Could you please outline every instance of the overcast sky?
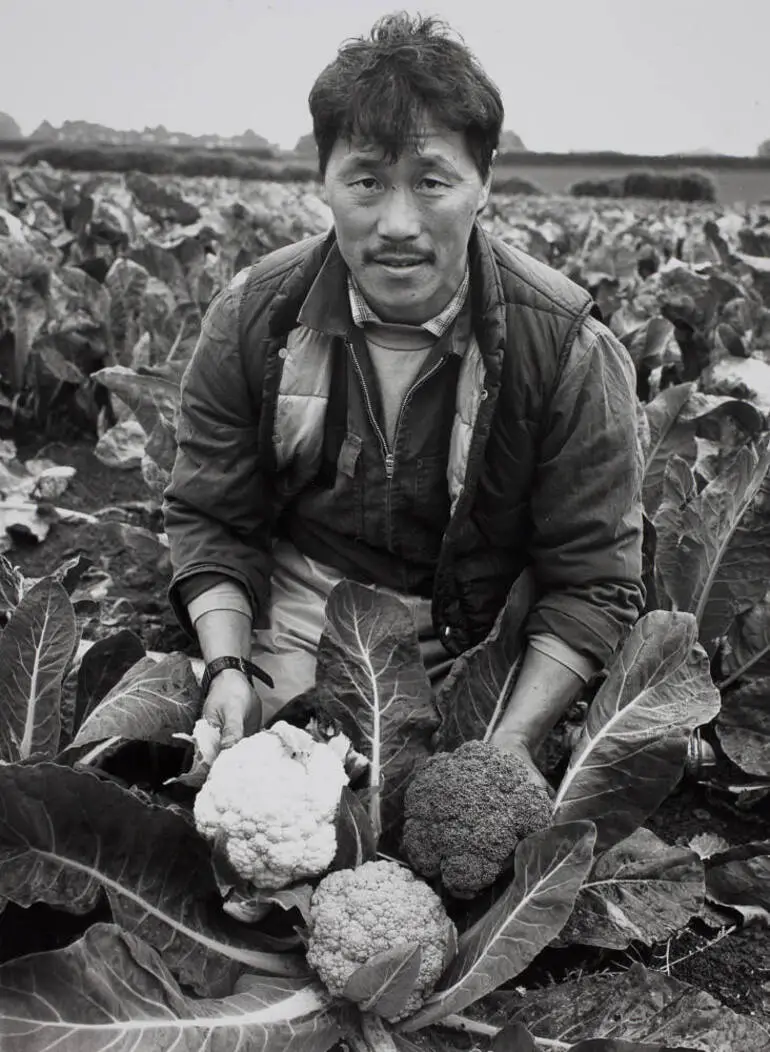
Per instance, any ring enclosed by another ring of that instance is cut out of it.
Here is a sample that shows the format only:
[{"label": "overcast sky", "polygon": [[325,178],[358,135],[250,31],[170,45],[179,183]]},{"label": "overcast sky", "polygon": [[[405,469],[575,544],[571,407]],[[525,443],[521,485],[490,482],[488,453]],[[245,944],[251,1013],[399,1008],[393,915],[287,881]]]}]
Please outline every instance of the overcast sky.
[{"label": "overcast sky", "polygon": [[770,0],[442,0],[426,6],[363,0],[0,0],[0,110],[12,115],[27,135],[45,118],[56,126],[66,119],[85,119],[124,129],[164,124],[169,130],[230,135],[250,128],[288,149],[310,128],[306,99],[314,78],[345,38],[366,33],[377,17],[399,8],[442,17],[461,33],[503,92],[507,127],[517,131],[529,149],[554,151],[606,149],[652,154],[711,148],[719,152],[749,155],[770,135]]}]

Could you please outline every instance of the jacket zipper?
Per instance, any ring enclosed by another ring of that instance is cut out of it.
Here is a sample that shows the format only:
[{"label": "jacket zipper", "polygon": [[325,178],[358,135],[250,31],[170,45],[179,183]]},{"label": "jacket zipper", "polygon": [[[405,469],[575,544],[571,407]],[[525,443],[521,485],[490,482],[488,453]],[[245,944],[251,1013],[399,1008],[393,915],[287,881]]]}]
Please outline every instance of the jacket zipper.
[{"label": "jacket zipper", "polygon": [[[367,386],[352,343],[347,342],[363,392],[368,415],[380,443],[384,459],[386,479],[386,544],[389,550],[392,546],[392,513],[391,509],[392,483],[395,467],[395,457],[389,448],[385,437],[376,419]],[[394,445],[397,439],[403,414],[413,393],[438,371],[442,366],[444,359],[442,358],[408,390],[403,399],[399,410],[394,431]]]},{"label": "jacket zipper", "polygon": [[387,480],[391,481],[394,468],[394,458],[388,447],[385,437],[376,419],[367,386],[352,343],[347,343],[363,392],[369,418],[380,443],[385,463]]},{"label": "jacket zipper", "polygon": [[440,369],[444,361],[443,356],[431,369],[416,381],[413,385],[406,393],[403,400],[398,414],[394,431],[394,442],[398,435],[402,417],[409,402],[413,394],[429,379]]}]

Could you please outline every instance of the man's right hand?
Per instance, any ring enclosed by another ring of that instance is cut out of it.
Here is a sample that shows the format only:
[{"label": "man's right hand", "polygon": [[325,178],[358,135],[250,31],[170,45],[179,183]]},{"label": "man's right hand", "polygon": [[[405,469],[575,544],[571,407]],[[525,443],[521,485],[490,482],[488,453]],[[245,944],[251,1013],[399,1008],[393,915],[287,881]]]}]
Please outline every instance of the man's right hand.
[{"label": "man's right hand", "polygon": [[262,703],[258,693],[244,673],[236,669],[225,669],[214,677],[203,705],[202,717],[221,730],[221,745],[223,749],[232,746],[242,738],[260,730],[262,722]]}]

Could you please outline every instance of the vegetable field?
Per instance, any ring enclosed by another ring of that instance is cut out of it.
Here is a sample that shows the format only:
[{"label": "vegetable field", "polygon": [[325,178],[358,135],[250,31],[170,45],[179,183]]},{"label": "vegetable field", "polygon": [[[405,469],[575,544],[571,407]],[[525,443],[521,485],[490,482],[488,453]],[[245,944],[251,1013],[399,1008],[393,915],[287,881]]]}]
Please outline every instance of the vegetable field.
[{"label": "vegetable field", "polygon": [[599,1052],[767,1052],[770,1033],[770,210],[550,197],[493,197],[482,221],[488,230],[588,286],[637,367],[638,429],[644,456],[646,611],[606,672],[588,686],[550,736],[539,759],[554,791],[547,814],[499,850],[494,871],[462,885],[407,844],[403,825],[433,755],[490,739],[521,659],[532,580],[520,577],[488,638],[457,661],[437,696],[432,694],[408,611],[393,597],[346,581],[329,598],[315,690],[295,700],[264,733],[275,763],[294,764],[273,786],[311,775],[312,757],[322,755],[341,788],[302,842],[295,820],[279,858],[247,870],[233,841],[246,837],[251,858],[262,815],[237,815],[227,800],[230,755],[197,720],[199,663],[194,647],[175,626],[164,596],[171,570],[158,507],[173,459],[180,379],[208,302],[240,268],[274,248],[326,230],[331,219],[314,185],[65,174],[41,167],[0,171],[0,1044],[4,1052],[216,1049],[225,1052],[430,1052],[436,1050]]}]

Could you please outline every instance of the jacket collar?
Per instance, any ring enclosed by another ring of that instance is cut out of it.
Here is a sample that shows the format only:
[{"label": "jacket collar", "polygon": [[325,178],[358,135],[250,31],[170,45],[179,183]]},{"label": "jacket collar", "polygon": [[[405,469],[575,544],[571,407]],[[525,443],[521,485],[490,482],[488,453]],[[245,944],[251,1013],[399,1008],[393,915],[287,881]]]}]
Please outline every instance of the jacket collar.
[{"label": "jacket collar", "polygon": [[347,266],[341,254],[333,230],[327,240],[328,249],[317,274],[300,308],[297,319],[300,325],[331,335],[348,336],[353,327],[349,301],[347,281]]}]

